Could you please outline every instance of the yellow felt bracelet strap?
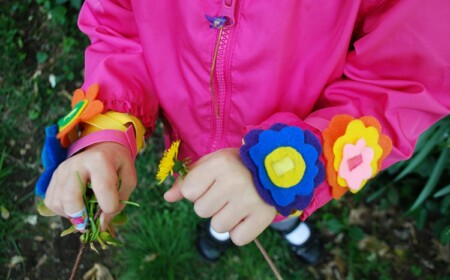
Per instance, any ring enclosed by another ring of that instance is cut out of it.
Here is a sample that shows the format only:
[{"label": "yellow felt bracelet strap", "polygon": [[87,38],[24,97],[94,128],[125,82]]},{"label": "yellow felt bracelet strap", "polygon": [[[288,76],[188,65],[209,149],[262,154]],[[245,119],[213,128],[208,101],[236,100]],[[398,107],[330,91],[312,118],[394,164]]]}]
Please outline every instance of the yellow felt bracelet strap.
[{"label": "yellow felt bracelet strap", "polygon": [[124,113],[121,113],[110,111],[106,113],[106,115],[117,121],[121,122],[121,123],[126,125],[128,124],[132,124],[135,130],[136,136],[137,147],[139,151],[142,147],[143,147],[145,142],[144,139],[145,132],[146,130],[140,119],[132,115]]},{"label": "yellow felt bracelet strap", "polygon": [[90,120],[86,121],[81,135],[82,137],[97,131],[107,129],[112,129],[116,130],[125,131],[126,130],[126,126],[116,120],[109,117],[104,114],[101,114],[96,116]]},{"label": "yellow felt bracelet strap", "polygon": [[136,137],[136,146],[138,151],[143,148],[145,141],[144,143],[145,128],[142,123],[139,119],[133,116],[126,113],[121,113],[110,111],[106,113],[98,115],[95,117],[83,123],[85,124],[81,137],[82,137],[97,131],[107,129],[111,129],[116,130],[125,131],[129,125],[133,125],[135,131]]}]

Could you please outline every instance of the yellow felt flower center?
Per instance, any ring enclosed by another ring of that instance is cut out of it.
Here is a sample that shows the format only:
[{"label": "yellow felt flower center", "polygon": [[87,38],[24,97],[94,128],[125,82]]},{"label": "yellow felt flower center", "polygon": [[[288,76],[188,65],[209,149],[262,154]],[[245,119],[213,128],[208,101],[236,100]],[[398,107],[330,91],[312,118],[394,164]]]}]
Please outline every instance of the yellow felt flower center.
[{"label": "yellow felt flower center", "polygon": [[306,167],[305,162],[301,154],[294,149],[290,147],[281,147],[274,150],[266,156],[264,164],[269,177],[273,184],[279,187],[284,188],[289,188],[299,183],[303,177]]}]

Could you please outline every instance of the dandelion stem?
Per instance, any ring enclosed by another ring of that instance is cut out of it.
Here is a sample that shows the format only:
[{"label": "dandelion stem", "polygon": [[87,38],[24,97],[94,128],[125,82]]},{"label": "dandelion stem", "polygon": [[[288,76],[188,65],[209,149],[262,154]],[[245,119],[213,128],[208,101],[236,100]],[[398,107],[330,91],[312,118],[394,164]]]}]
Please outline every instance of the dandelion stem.
[{"label": "dandelion stem", "polygon": [[271,259],[267,252],[261,244],[258,239],[255,239],[254,242],[258,248],[268,264],[269,265],[277,280],[281,280],[284,278],[282,278],[280,273],[275,265]]},{"label": "dandelion stem", "polygon": [[82,257],[85,249],[86,244],[80,242],[80,248],[79,250],[71,273],[70,280],[74,280],[80,264],[81,260]]}]

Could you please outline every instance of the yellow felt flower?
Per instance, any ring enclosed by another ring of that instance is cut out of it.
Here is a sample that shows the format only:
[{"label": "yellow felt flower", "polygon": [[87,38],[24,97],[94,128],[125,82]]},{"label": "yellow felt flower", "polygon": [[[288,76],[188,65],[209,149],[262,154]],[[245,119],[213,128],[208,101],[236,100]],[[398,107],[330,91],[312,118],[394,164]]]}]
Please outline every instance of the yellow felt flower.
[{"label": "yellow felt flower", "polygon": [[381,125],[373,116],[366,116],[356,119],[349,115],[336,115],[330,122],[329,127],[323,131],[323,151],[326,162],[326,170],[327,180],[331,187],[332,194],[335,199],[339,198],[348,190],[354,193],[358,192],[363,186],[381,170],[382,163],[391,151],[392,147],[392,141],[387,135],[383,134]]},{"label": "yellow felt flower", "polygon": [[[337,139],[333,146],[333,151],[335,156],[333,164],[336,171],[339,170],[339,167],[344,157],[343,153],[344,149],[344,145],[348,143],[356,144],[359,139],[364,139],[367,148],[371,148],[373,151],[373,157],[370,163],[372,178],[378,171],[378,160],[382,157],[383,150],[378,143],[380,135],[378,131],[375,127],[366,127],[361,120],[356,119],[350,122],[347,127],[345,134]],[[338,174],[337,181],[340,186],[347,187],[348,185],[346,180],[340,176],[339,172]],[[367,180],[364,180],[362,184],[363,186]]]},{"label": "yellow felt flower", "polygon": [[160,162],[158,167],[158,171],[156,177],[160,184],[166,179],[168,175],[173,175],[173,169],[177,161],[179,145],[180,145],[180,141],[179,140],[172,142],[172,143],[169,149],[165,151],[163,157]]}]

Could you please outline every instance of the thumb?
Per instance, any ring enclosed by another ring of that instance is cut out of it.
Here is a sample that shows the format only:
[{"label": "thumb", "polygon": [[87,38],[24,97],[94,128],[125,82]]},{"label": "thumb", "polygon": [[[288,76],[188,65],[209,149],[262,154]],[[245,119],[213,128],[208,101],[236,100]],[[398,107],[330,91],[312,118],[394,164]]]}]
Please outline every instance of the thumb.
[{"label": "thumb", "polygon": [[180,177],[178,177],[174,184],[172,186],[164,195],[164,199],[169,202],[176,202],[184,198],[184,197],[181,191],[181,187],[183,179]]}]

